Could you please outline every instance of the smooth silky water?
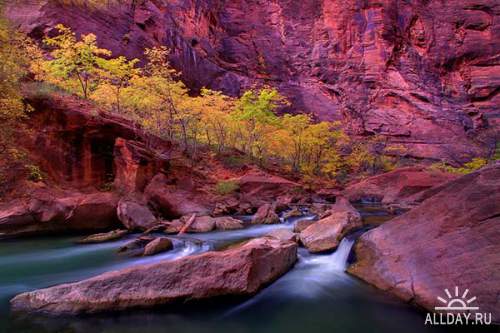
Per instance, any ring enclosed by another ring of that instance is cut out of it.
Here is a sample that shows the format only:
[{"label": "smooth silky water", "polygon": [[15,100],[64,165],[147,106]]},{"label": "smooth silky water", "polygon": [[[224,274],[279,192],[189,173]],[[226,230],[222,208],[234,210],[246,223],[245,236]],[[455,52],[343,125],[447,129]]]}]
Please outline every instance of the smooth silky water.
[{"label": "smooth silky water", "polygon": [[[252,298],[192,306],[174,306],[162,309],[138,310],[120,313],[78,317],[49,317],[37,315],[15,315],[10,313],[9,300],[16,294],[65,282],[77,281],[108,271],[134,265],[175,259],[185,256],[223,248],[231,244],[262,235],[279,228],[293,228],[293,224],[300,219],[313,219],[313,215],[299,218],[293,218],[277,225],[267,225],[251,226],[242,230],[187,235],[174,238],[174,250],[148,258],[132,258],[116,253],[119,248],[135,236],[131,234],[127,239],[99,244],[76,244],[77,237],[40,238],[0,241],[0,332],[25,332],[29,333],[58,332],[92,333],[103,332],[127,333],[132,332],[219,332],[288,332],[425,332],[438,330],[424,326],[424,315],[413,308],[369,286],[345,273],[356,234],[342,240],[337,250],[331,254],[311,255],[302,247],[299,251],[299,260],[293,269]],[[358,206],[368,227],[393,217],[372,205],[364,211],[362,206]]]}]

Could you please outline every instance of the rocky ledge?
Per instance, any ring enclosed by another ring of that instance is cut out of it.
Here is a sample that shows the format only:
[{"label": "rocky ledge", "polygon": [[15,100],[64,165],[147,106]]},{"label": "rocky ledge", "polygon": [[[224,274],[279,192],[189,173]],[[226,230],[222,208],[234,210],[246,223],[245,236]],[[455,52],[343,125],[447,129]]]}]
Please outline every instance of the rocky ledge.
[{"label": "rocky ledge", "polygon": [[500,322],[500,256],[500,173],[500,164],[498,163],[450,182],[437,193],[423,202],[420,206],[363,235],[355,245],[356,263],[349,268],[350,273],[381,289],[392,293],[406,301],[415,303],[431,311],[438,305],[437,296],[446,295],[444,290],[458,287],[461,293],[469,288],[469,297],[476,297],[475,306],[479,306],[481,312],[491,312],[493,321]]},{"label": "rocky ledge", "polygon": [[60,193],[50,190],[38,190],[31,194],[30,199],[19,199],[0,206],[0,236],[24,236],[29,235],[52,234],[64,232],[85,232],[111,229],[120,225],[116,215],[116,205],[119,197],[113,193],[93,192],[95,193],[65,192]]},{"label": "rocky ledge", "polygon": [[430,197],[435,191],[428,191],[451,180],[456,178],[456,175],[426,168],[417,166],[397,169],[386,173],[370,177],[359,182],[350,185],[345,189],[344,194],[351,202],[367,200],[370,201],[379,201],[383,204],[390,205],[396,204],[404,207],[415,206],[428,197]]},{"label": "rocky ledge", "polygon": [[143,308],[168,304],[180,301],[192,301],[224,296],[240,296],[251,295],[289,270],[297,260],[297,244],[292,241],[281,241],[275,238],[265,237],[249,241],[239,246],[218,252],[211,252],[153,264],[135,266],[131,268],[106,273],[80,282],[65,284],[21,294],[10,300],[14,311],[31,311],[55,314],[79,314],[123,310],[131,308]]}]

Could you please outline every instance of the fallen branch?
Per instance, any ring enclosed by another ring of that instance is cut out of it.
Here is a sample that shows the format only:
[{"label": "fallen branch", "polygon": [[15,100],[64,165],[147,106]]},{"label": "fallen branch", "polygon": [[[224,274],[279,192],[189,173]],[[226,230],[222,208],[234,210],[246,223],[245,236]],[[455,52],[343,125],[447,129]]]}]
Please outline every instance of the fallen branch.
[{"label": "fallen branch", "polygon": [[195,221],[196,215],[194,212],[192,215],[184,225],[179,232],[178,235],[184,234],[193,223]]}]

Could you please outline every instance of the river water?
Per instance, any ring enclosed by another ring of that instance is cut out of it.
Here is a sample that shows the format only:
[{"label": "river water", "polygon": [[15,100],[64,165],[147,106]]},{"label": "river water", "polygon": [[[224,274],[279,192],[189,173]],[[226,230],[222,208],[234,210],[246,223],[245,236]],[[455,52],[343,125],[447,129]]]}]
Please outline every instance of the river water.
[{"label": "river water", "polygon": [[[211,250],[218,250],[230,244],[262,235],[279,228],[292,228],[297,220],[314,218],[307,216],[289,219],[278,225],[251,226],[242,230],[187,235],[174,239],[174,250],[148,258],[132,258],[116,253],[119,248],[135,236],[108,243],[83,245],[74,243],[79,237],[58,237],[0,241],[0,332],[23,332],[32,333],[57,332],[74,333],[183,332],[268,332],[272,333],[291,332],[313,333],[318,332],[429,332],[438,330],[424,326],[424,315],[413,308],[369,286],[345,273],[356,234],[343,239],[337,250],[330,254],[312,255],[302,248],[299,251],[299,260],[292,270],[250,299],[229,301],[222,304],[205,304],[198,306],[178,306],[162,309],[134,311],[117,314],[77,317],[13,316],[9,311],[9,299],[18,293],[61,283],[80,280],[104,272],[134,265],[174,259]],[[391,217],[373,205],[360,207],[367,228]]]}]

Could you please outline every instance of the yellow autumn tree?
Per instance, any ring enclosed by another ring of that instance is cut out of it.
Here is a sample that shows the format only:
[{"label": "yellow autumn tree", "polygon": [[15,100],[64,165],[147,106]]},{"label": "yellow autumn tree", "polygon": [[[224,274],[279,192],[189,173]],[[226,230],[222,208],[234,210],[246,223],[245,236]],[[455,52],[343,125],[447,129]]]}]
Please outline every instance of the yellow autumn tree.
[{"label": "yellow autumn tree", "polygon": [[242,148],[251,158],[255,157],[262,158],[265,144],[262,140],[267,130],[271,130],[277,123],[277,117],[274,112],[280,107],[288,104],[287,100],[275,89],[267,87],[259,90],[252,89],[245,92],[236,103],[236,106],[232,114],[233,119],[241,123],[241,128],[237,135],[242,143]]},{"label": "yellow autumn tree", "polygon": [[[121,56],[120,57],[109,59],[98,58],[97,63],[101,70],[99,71],[100,81],[92,95],[92,99],[103,105],[114,110],[120,114],[122,111],[122,97],[123,89],[129,86],[132,79],[140,74],[140,69],[135,67],[139,61],[138,59],[128,60],[125,57]],[[113,99],[109,97],[113,95]]]},{"label": "yellow autumn tree", "polygon": [[204,88],[201,91],[200,96],[195,98],[196,101],[194,111],[199,115],[201,129],[200,140],[205,143],[210,147],[214,147],[219,154],[226,149],[231,144],[230,140],[232,127],[230,113],[234,107],[234,99],[217,91]]},{"label": "yellow autumn tree", "polygon": [[82,35],[80,39],[68,28],[59,23],[55,28],[59,31],[57,36],[44,38],[44,42],[53,49],[50,53],[52,58],[45,63],[45,70],[46,76],[44,79],[60,86],[72,92],[79,92],[83,98],[87,99],[92,91],[96,89],[100,76],[101,70],[100,65],[104,62],[105,58],[111,56],[111,51],[97,47],[96,35],[92,34]]}]

